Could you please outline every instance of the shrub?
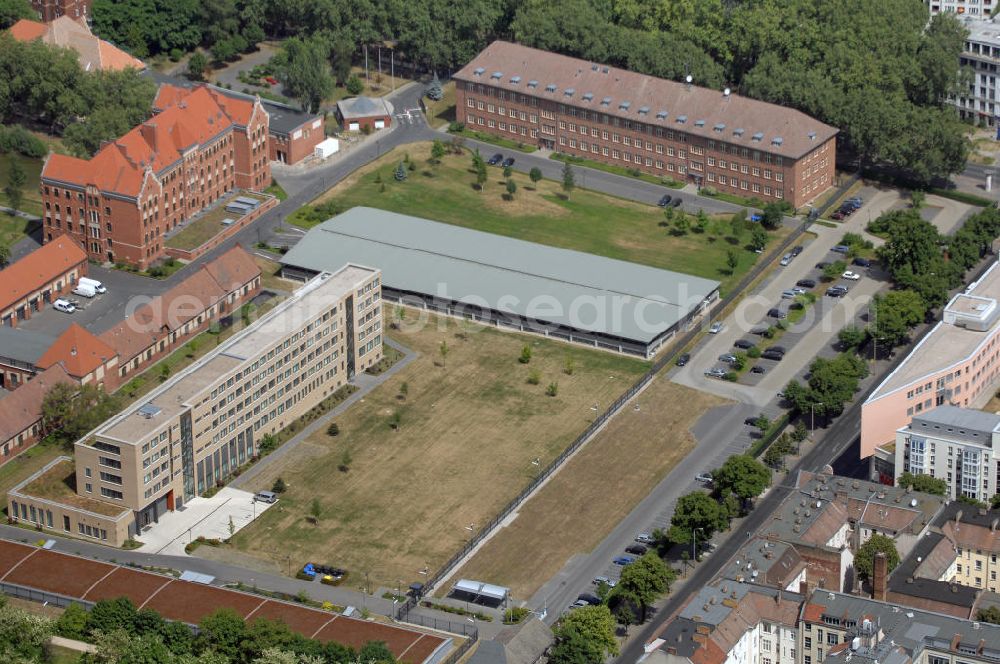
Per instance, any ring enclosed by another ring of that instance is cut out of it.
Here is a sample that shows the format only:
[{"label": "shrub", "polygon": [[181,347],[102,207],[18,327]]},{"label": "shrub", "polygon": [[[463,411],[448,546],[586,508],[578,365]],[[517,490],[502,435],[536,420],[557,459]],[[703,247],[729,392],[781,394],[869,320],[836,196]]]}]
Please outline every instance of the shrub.
[{"label": "shrub", "polygon": [[448,131],[452,133],[459,133],[464,131],[465,127],[464,123],[455,121],[449,123],[448,127]]},{"label": "shrub", "polygon": [[546,391],[546,395],[551,397],[555,397],[558,392],[558,385],[556,382],[552,382],[547,386]]},{"label": "shrub", "polygon": [[339,426],[336,422],[332,422],[327,429],[327,435],[334,437],[340,434]]},{"label": "shrub", "polygon": [[713,187],[707,186],[699,189],[699,193],[705,196],[714,196],[718,195],[718,191]]},{"label": "shrub", "polygon": [[749,349],[748,349],[746,353],[749,358],[755,359],[760,357],[761,353],[760,349],[755,346]]},{"label": "shrub", "polygon": [[37,158],[44,157],[48,151],[46,144],[40,139],[19,125],[0,126],[0,152],[14,152],[28,157]]},{"label": "shrub", "polygon": [[738,378],[737,373],[730,371],[723,376],[723,380],[731,382],[736,382]]},{"label": "shrub", "polygon": [[539,385],[541,377],[541,372],[537,369],[532,369],[529,373],[527,380],[527,383],[533,385]]},{"label": "shrub", "polygon": [[353,95],[360,95],[364,88],[364,85],[360,78],[356,74],[352,74],[348,79],[345,85],[347,92]]},{"label": "shrub", "polygon": [[530,345],[525,345],[523,348],[518,361],[523,364],[529,363],[532,357],[532,351]]},{"label": "shrub", "polygon": [[272,486],[272,492],[277,494],[284,493],[287,489],[286,484],[282,478],[278,477],[275,481]]}]

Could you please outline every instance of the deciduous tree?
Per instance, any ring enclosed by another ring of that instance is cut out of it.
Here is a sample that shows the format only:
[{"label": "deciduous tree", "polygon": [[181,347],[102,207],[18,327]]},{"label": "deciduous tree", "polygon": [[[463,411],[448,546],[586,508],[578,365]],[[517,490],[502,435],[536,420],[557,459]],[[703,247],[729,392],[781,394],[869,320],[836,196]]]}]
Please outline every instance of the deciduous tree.
[{"label": "deciduous tree", "polygon": [[749,500],[761,494],[771,484],[771,474],[766,467],[751,456],[742,454],[730,456],[719,469],[715,470],[712,475],[715,489],[721,497],[731,493],[744,501]]},{"label": "deciduous tree", "polygon": [[948,488],[947,483],[943,478],[936,478],[928,475],[920,474],[912,474],[909,472],[903,472],[897,480],[897,485],[901,487],[912,487],[914,490],[941,496],[946,496]]},{"label": "deciduous tree", "polygon": [[676,544],[691,544],[694,530],[700,530],[702,534],[699,539],[703,541],[708,539],[716,532],[725,529],[728,525],[728,513],[715,499],[703,492],[697,491],[683,496],[677,501],[668,535],[669,539]]},{"label": "deciduous tree", "polygon": [[880,534],[873,534],[865,543],[860,546],[854,560],[855,568],[860,578],[871,578],[873,571],[874,557],[877,552],[886,553],[889,573],[901,562],[893,538]]}]

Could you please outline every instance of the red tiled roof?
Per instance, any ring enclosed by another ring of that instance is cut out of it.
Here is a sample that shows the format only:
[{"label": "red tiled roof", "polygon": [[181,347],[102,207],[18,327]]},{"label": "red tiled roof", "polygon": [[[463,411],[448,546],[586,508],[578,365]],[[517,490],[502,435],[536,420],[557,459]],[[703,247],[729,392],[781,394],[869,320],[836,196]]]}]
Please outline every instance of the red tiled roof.
[{"label": "red tiled roof", "polygon": [[178,328],[224,298],[231,292],[259,274],[260,270],[246,250],[237,245],[206,265],[169,290],[135,311],[133,315],[100,335],[100,339],[116,351],[122,364],[129,362],[151,345],[163,337],[167,332]]},{"label": "red tiled roof", "polygon": [[48,282],[55,280],[73,267],[86,262],[86,255],[82,249],[68,237],[60,236],[0,271],[0,310],[8,308]]},{"label": "red tiled roof", "polygon": [[85,71],[102,70],[116,71],[133,68],[142,70],[146,67],[144,63],[106,41],[100,39],[92,34],[85,22],[78,22],[66,16],[62,16],[47,24],[23,19],[14,24],[10,30],[11,36],[20,41],[30,41],[41,38],[46,43],[72,49],[76,52],[81,66]]},{"label": "red tiled roof", "polygon": [[[492,43],[452,77],[458,80],[474,82],[584,107],[603,114],[642,122],[793,158],[802,157],[837,134],[838,130],[794,109],[742,96],[655,77],[499,40]],[[763,134],[758,142],[752,139],[756,133]],[[528,85],[533,79],[538,86],[530,89]],[[555,91],[546,91],[548,85],[555,85]],[[589,93],[593,96],[589,102],[583,97]],[[609,98],[607,106],[602,103],[605,97]],[[657,117],[664,110],[667,117]],[[677,120],[686,115],[682,123]]]},{"label": "red tiled roof", "polygon": [[115,141],[106,145],[89,161],[54,154],[47,160],[42,172],[42,180],[57,180],[82,186],[91,184],[104,191],[137,196],[142,188],[144,175],[147,168],[160,172],[181,159],[182,152],[194,145],[203,144],[233,126],[245,124],[253,111],[253,102],[228,98],[203,85],[190,90],[164,84],[153,105],[160,112]]},{"label": "red tiled roof", "polygon": [[48,26],[44,23],[27,19],[21,19],[14,24],[10,29],[10,33],[13,38],[19,41],[29,41],[40,38],[48,32]]},{"label": "red tiled roof", "polygon": [[808,622],[817,622],[821,620],[825,608],[823,605],[808,603],[803,612],[803,619]]},{"label": "red tiled roof", "polygon": [[37,375],[19,388],[0,398],[0,443],[5,442],[28,428],[41,418],[41,403],[48,390],[54,385],[62,383],[71,384],[75,383],[61,366],[57,364]]},{"label": "red tiled roof", "polygon": [[78,324],[73,323],[52,345],[41,358],[37,361],[37,365],[42,368],[47,368],[61,363],[68,373],[75,378],[81,378],[94,371],[116,355],[114,349]]},{"label": "red tiled roof", "polygon": [[242,286],[261,274],[261,270],[252,257],[241,245],[237,245],[204,266],[221,288],[230,292]]}]

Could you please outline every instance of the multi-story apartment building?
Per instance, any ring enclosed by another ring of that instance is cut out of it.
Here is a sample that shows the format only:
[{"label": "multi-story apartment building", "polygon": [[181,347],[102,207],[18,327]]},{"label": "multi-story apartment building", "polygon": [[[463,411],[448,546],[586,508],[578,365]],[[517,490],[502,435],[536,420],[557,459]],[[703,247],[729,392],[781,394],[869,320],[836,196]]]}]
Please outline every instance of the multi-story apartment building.
[{"label": "multi-story apartment building", "polygon": [[31,0],[32,7],[36,10],[43,21],[51,21],[61,16],[67,16],[74,19],[85,21],[89,20],[91,13],[91,8],[92,0]]},{"label": "multi-story apartment building", "polygon": [[493,42],[455,75],[457,120],[476,130],[585,158],[769,202],[785,200],[796,208],[819,196],[835,182],[836,129],[795,110],[721,91],[666,80],[502,41]]},{"label": "multi-story apartment building", "polygon": [[969,30],[960,59],[960,65],[969,72],[970,78],[967,89],[951,98],[950,102],[956,107],[961,118],[989,126],[996,126],[997,118],[1000,114],[1000,100],[997,83],[1000,60],[1000,27],[991,20],[966,20],[963,25]]},{"label": "multi-story apartment building", "polygon": [[925,0],[928,8],[931,14],[946,13],[951,13],[968,16],[974,18],[985,18],[990,16],[996,7],[993,0]]},{"label": "multi-story apartment building", "polygon": [[145,398],[87,435],[75,444],[75,494],[63,496],[64,483],[52,477],[67,474],[67,464],[57,464],[23,483],[8,494],[11,518],[119,545],[154,524],[165,511],[173,510],[222,482],[256,455],[261,437],[281,430],[381,358],[381,276],[378,270],[349,264],[336,272],[320,274],[268,314],[159,387]]},{"label": "multi-story apartment building", "polygon": [[997,492],[1000,467],[995,450],[1000,446],[1000,416],[972,409],[964,409],[949,405],[944,405],[913,417],[909,424],[897,430],[895,441],[895,479],[905,472],[917,475],[927,475],[947,481],[949,498],[967,497],[987,503]]},{"label": "multi-story apartment building", "polygon": [[49,155],[42,170],[40,190],[44,207],[44,242],[64,235],[73,238],[87,253],[89,260],[125,262],[144,268],[163,255],[163,235],[234,188],[258,190],[266,188],[271,181],[267,147],[269,118],[258,99],[252,102],[225,96],[204,85],[193,89],[173,88],[160,92],[155,103],[158,113],[120,138],[105,145],[89,160],[56,154]]},{"label": "multi-story apartment building", "polygon": [[[907,425],[911,418],[939,406],[946,405],[976,408],[985,404],[996,390],[1000,369],[1000,307],[996,304],[1000,296],[1000,270],[995,262],[963,293],[956,295],[945,307],[943,317],[898,366],[869,396],[862,406],[861,439],[861,458],[871,457],[881,445],[895,441],[897,430]],[[892,469],[885,468],[880,471],[885,481],[891,481]],[[886,453],[889,460],[893,454]]]}]

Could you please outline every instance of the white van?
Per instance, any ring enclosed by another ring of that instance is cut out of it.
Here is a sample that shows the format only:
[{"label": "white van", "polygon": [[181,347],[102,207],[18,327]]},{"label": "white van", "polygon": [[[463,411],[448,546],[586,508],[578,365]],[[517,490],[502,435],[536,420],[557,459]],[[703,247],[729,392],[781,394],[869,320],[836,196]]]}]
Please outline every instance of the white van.
[{"label": "white van", "polygon": [[81,277],[78,282],[80,284],[86,284],[92,286],[96,293],[103,294],[107,292],[107,290],[103,283],[97,280],[86,277]]},{"label": "white van", "polygon": [[96,296],[97,291],[92,285],[84,283],[78,283],[78,285],[73,289],[72,293],[80,296],[88,298],[92,298]]}]

